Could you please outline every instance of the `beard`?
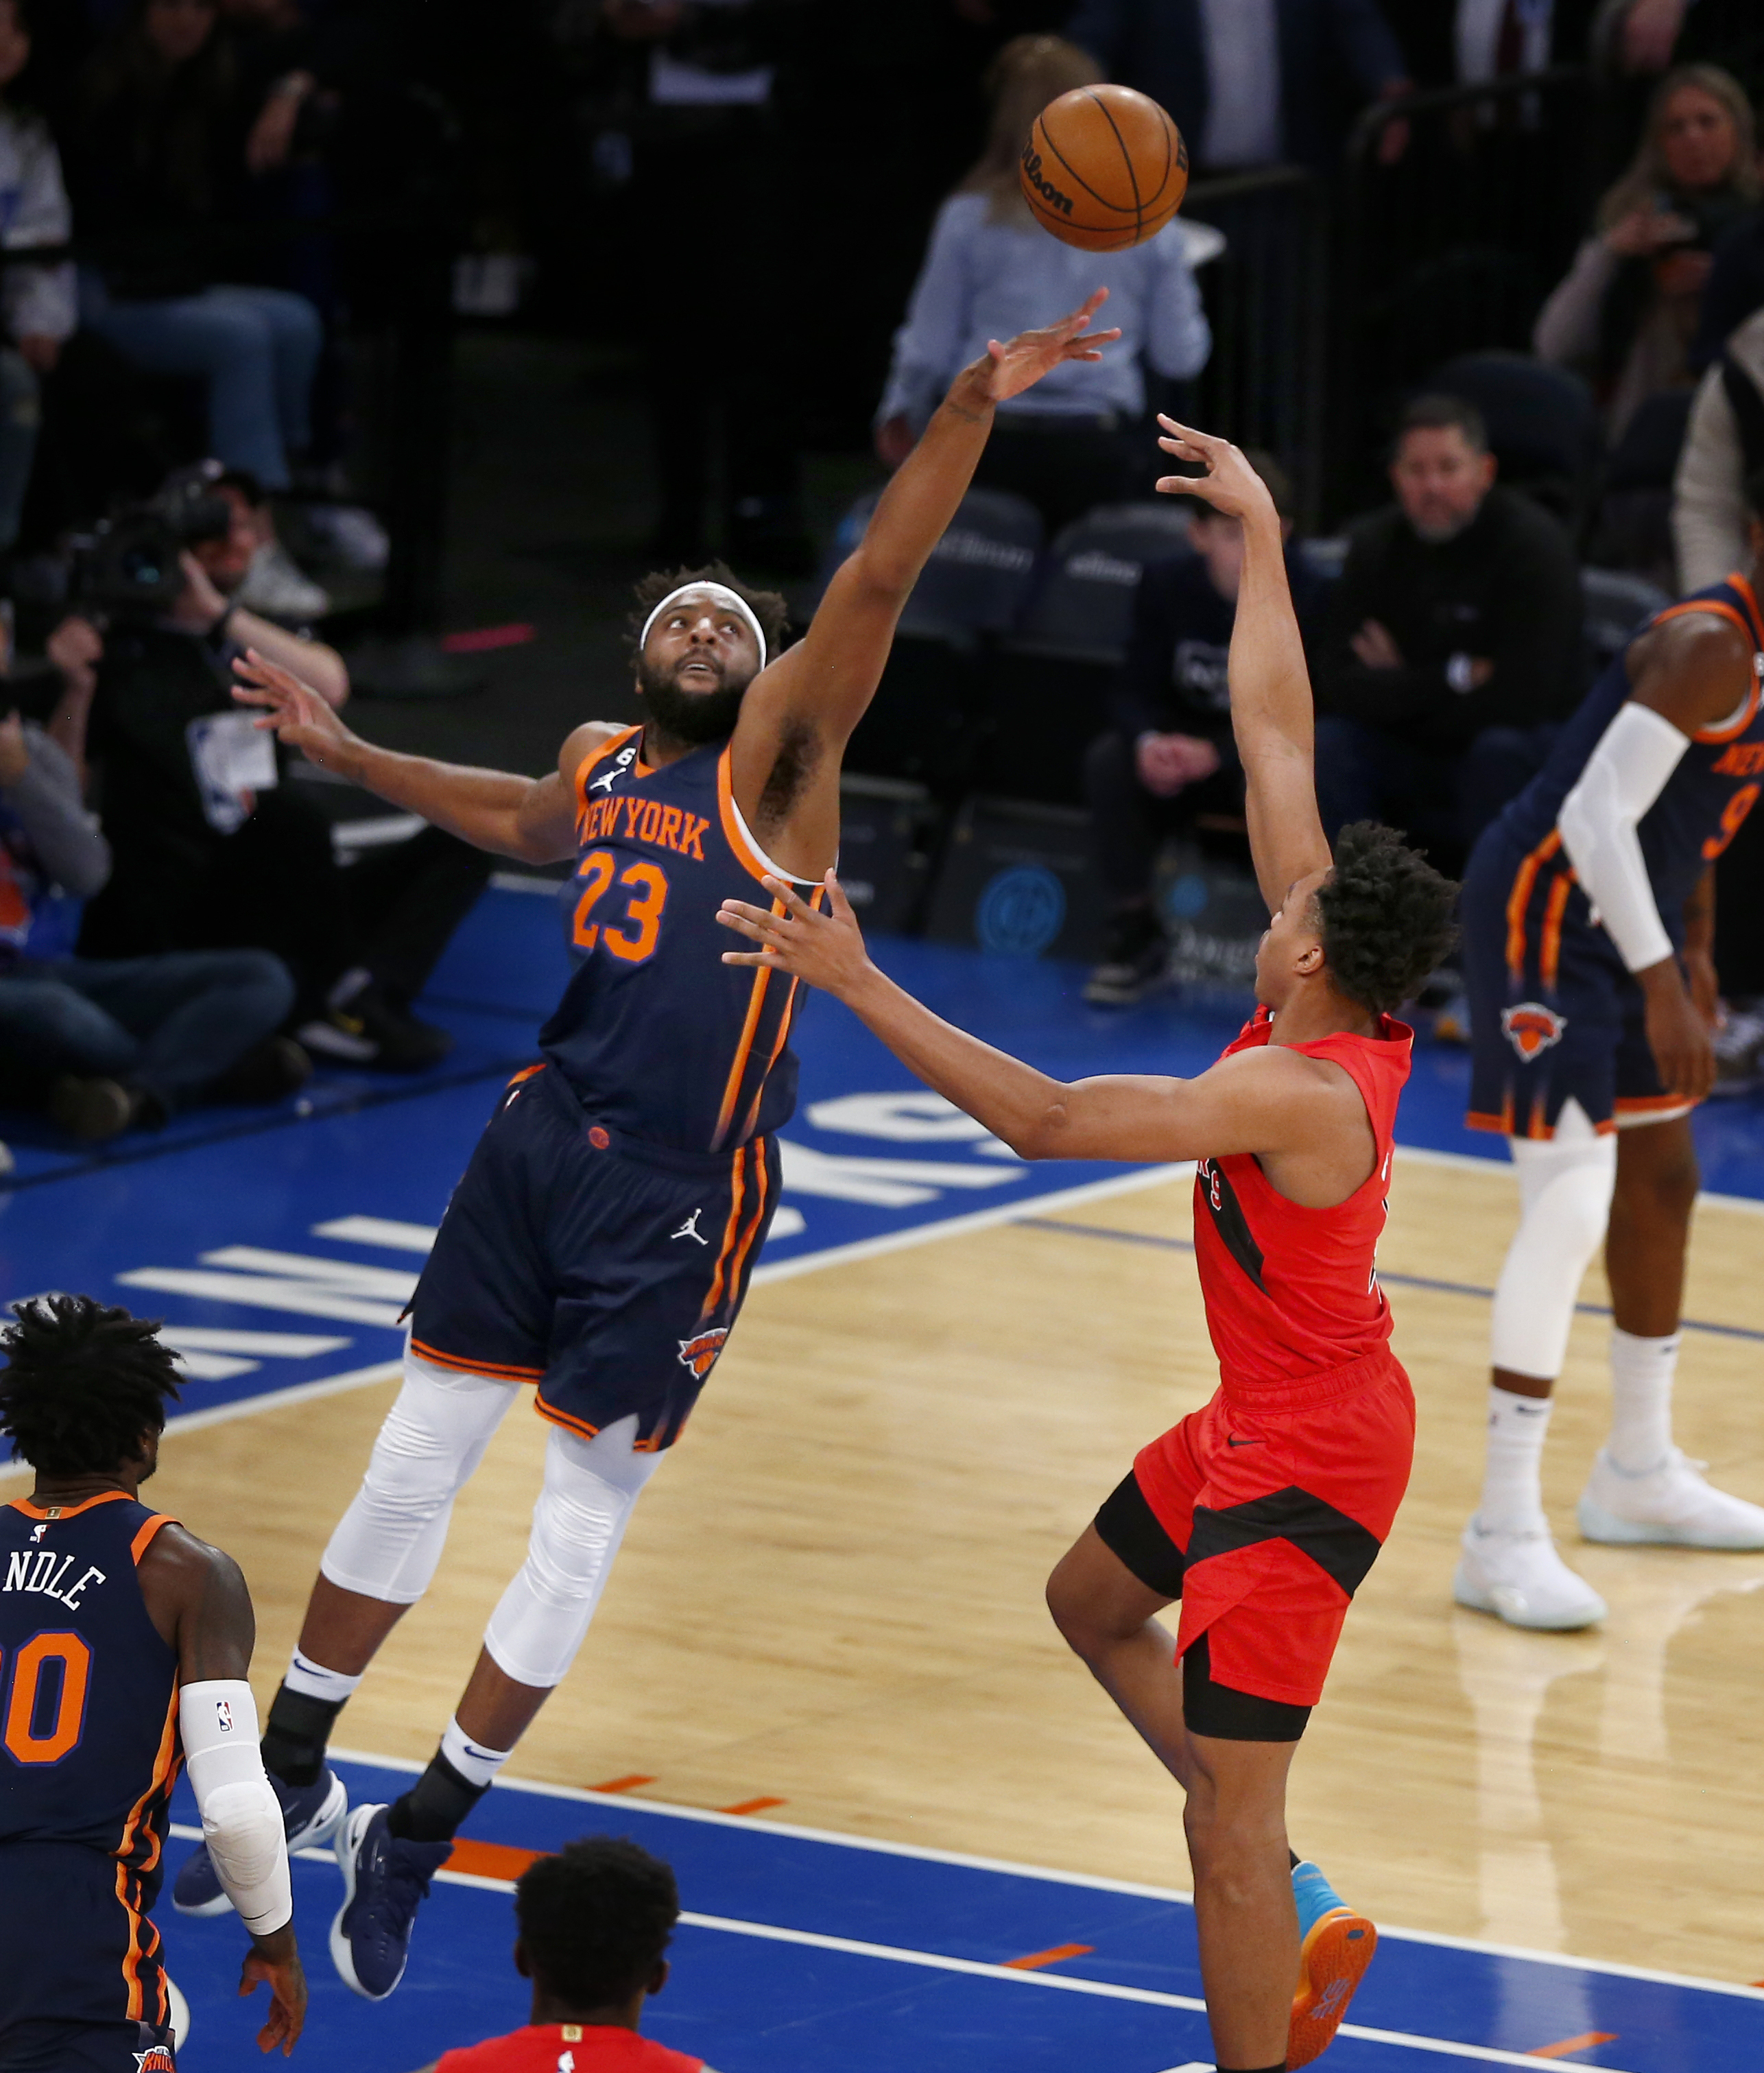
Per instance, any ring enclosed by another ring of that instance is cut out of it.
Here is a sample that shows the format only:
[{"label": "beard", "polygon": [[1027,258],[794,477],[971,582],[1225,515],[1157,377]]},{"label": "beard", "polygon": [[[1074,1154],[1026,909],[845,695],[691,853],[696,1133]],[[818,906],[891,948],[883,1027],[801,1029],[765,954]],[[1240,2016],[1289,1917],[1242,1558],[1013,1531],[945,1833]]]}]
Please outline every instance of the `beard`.
[{"label": "beard", "polygon": [[747,687],[746,682],[732,686],[721,682],[715,690],[692,694],[682,690],[678,681],[678,664],[674,670],[663,670],[640,658],[637,669],[638,687],[654,727],[671,739],[694,748],[727,740],[733,733]]}]

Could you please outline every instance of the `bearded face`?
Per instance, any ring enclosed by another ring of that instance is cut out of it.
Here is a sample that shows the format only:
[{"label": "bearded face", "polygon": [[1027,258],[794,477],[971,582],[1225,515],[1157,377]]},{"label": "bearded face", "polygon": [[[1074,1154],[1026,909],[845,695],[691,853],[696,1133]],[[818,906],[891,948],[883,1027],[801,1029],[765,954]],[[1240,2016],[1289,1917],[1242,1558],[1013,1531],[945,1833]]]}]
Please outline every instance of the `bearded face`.
[{"label": "bearded face", "polygon": [[712,653],[699,649],[671,663],[653,662],[647,655],[639,658],[637,671],[638,686],[654,726],[674,740],[695,747],[726,740],[732,735],[750,678],[732,682],[724,665]]}]

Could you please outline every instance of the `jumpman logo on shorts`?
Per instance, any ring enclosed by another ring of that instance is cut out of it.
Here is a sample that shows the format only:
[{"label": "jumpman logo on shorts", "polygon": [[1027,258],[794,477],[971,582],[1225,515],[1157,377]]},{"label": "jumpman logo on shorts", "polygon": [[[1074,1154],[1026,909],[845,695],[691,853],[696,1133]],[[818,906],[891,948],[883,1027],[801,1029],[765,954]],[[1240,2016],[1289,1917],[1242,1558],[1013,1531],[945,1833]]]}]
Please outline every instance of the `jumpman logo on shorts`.
[{"label": "jumpman logo on shorts", "polygon": [[701,1234],[698,1228],[699,1220],[702,1214],[702,1207],[696,1208],[682,1226],[670,1234],[670,1241],[689,1236],[702,1246],[707,1246],[709,1241]]}]

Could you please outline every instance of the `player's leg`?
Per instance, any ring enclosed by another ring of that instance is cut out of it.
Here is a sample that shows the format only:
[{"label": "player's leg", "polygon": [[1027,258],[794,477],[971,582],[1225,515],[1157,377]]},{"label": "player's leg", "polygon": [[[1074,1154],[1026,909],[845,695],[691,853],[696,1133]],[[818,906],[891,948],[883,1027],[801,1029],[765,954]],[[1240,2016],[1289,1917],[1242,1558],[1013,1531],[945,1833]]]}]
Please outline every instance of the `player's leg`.
[{"label": "player's leg", "polygon": [[1684,1267],[1700,1176],[1689,1116],[1621,1128],[1605,1259],[1612,1296],[1612,1426],[1577,1507],[1581,1531],[1589,1540],[1742,1549],[1764,1548],[1764,1509],[1712,1488],[1674,1445],[1671,1435],[1671,1397],[1678,1354]]},{"label": "player's leg", "polygon": [[1466,1527],[1453,1589],[1457,1601],[1523,1626],[1553,1630],[1579,1628],[1604,1617],[1604,1601],[1564,1564],[1555,1548],[1541,1499],[1541,1461],[1555,1384],[1564,1364],[1581,1284],[1607,1223],[1616,1165],[1615,1136],[1597,1130],[1578,1101],[1570,1098],[1558,1113],[1553,1137],[1508,1140],[1519,1185],[1520,1217],[1497,1284],[1494,1304],[1485,1474],[1478,1511]]}]

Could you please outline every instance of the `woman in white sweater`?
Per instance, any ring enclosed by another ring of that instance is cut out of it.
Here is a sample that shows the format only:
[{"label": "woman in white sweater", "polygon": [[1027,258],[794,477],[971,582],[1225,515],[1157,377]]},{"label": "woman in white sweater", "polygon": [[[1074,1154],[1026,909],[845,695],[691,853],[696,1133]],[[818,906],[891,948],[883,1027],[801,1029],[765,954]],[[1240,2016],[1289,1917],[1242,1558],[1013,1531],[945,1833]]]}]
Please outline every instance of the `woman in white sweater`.
[{"label": "woman in white sweater", "polygon": [[1049,322],[1104,286],[1111,295],[1099,323],[1121,328],[1121,340],[1101,361],[1058,369],[1019,404],[1001,408],[976,480],[1026,495],[1041,508],[1050,534],[1088,508],[1131,494],[1156,455],[1146,429],[1145,366],[1168,378],[1189,378],[1205,365],[1212,341],[1181,230],[1174,222],[1144,244],[1123,252],[1091,253],[1065,245],[1036,225],[1020,194],[1017,165],[1036,115],[1060,94],[1101,77],[1088,54],[1053,35],[1024,35],[1004,46],[987,78],[994,105],[988,146],[976,167],[941,208],[904,324],[896,336],[891,374],[876,417],[876,451],[891,468],[903,460],[957,369],[985,352],[987,340]]}]

